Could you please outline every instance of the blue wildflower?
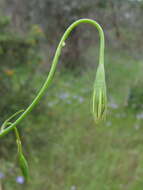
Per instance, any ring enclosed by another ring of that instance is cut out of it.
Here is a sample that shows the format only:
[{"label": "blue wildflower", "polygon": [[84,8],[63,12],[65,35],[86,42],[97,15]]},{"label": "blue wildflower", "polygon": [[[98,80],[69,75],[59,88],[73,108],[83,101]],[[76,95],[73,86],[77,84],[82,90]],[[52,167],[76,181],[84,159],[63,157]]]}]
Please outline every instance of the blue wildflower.
[{"label": "blue wildflower", "polygon": [[23,176],[19,176],[16,178],[16,182],[20,184],[24,184],[25,180]]},{"label": "blue wildflower", "polygon": [[4,173],[0,172],[0,179],[4,178],[5,177]]}]

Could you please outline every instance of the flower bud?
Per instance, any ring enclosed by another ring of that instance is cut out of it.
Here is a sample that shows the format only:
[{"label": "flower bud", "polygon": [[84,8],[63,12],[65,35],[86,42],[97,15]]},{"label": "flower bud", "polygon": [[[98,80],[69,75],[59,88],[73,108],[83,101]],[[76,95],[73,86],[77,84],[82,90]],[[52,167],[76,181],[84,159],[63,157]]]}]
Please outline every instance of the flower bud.
[{"label": "flower bud", "polygon": [[105,64],[99,64],[98,68],[97,69],[96,77],[94,86],[93,97],[93,114],[96,122],[98,122],[98,121],[103,119],[105,117],[107,105],[106,88],[105,76],[104,65]]},{"label": "flower bud", "polygon": [[29,175],[29,169],[27,161],[23,154],[21,141],[19,135],[17,128],[15,128],[15,131],[17,139],[16,139],[18,151],[18,160],[21,171],[26,181],[27,179],[28,181]]},{"label": "flower bud", "polygon": [[27,180],[29,176],[29,173],[28,164],[22,152],[19,152],[19,156],[18,154],[19,159],[19,163],[22,173],[25,178],[25,180]]}]

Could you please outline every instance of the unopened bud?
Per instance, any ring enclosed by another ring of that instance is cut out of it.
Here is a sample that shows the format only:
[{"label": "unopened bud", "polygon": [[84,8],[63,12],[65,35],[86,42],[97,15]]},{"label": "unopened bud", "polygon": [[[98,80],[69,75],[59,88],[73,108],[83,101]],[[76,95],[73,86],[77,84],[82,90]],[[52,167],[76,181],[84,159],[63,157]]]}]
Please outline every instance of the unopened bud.
[{"label": "unopened bud", "polygon": [[19,158],[18,157],[19,161],[19,164],[23,175],[26,181],[28,179],[29,175],[29,171],[28,164],[23,154],[20,152],[18,156]]},{"label": "unopened bud", "polygon": [[104,64],[100,64],[97,69],[96,77],[94,86],[93,97],[93,114],[96,122],[99,122],[97,121],[101,120],[105,117],[106,113],[107,104],[106,87],[105,77]]}]

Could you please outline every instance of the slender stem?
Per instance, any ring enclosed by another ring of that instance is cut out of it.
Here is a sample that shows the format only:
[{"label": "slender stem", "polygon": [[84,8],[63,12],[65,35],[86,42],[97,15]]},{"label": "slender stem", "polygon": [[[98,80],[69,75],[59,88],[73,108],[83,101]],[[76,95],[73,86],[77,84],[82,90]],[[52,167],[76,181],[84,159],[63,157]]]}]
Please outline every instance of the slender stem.
[{"label": "slender stem", "polygon": [[3,131],[7,125],[12,124],[11,122],[8,122],[20,113],[25,111],[24,110],[20,110],[18,111],[11,116],[7,119],[5,120],[1,127],[1,131]]},{"label": "slender stem", "polygon": [[40,100],[51,83],[54,76],[54,75],[59,58],[61,54],[62,49],[64,45],[65,41],[68,37],[74,28],[78,26],[79,24],[84,23],[88,23],[94,26],[98,30],[100,38],[100,49],[99,60],[99,64],[104,64],[104,34],[102,29],[100,25],[95,21],[91,19],[79,19],[69,26],[63,35],[60,41],[55,54],[50,71],[48,76],[43,86],[36,97],[33,101],[21,116],[10,126],[1,132],[0,133],[0,137],[4,136],[5,135],[10,131],[16,127],[33,109],[35,106]]},{"label": "slender stem", "polygon": [[14,127],[14,129],[16,137],[17,144],[18,148],[18,152],[21,153],[22,151],[22,147],[19,133],[16,127]]}]

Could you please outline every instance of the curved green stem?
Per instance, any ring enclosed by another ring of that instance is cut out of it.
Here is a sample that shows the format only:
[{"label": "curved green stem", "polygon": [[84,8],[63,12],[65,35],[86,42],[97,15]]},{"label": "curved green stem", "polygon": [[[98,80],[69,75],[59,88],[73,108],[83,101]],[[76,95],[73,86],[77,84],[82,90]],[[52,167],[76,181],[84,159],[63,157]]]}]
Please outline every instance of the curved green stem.
[{"label": "curved green stem", "polygon": [[10,126],[8,127],[4,130],[0,132],[0,137],[4,136],[5,135],[17,126],[28,114],[32,111],[35,106],[40,100],[51,83],[54,76],[54,75],[59,58],[66,39],[67,39],[69,35],[75,27],[82,23],[88,23],[94,26],[98,30],[100,38],[100,49],[99,60],[99,64],[104,64],[104,35],[103,31],[101,27],[96,21],[89,19],[79,19],[69,26],[62,37],[57,48],[52,64],[49,74],[43,86],[40,91],[36,97],[33,101],[20,117]]}]

